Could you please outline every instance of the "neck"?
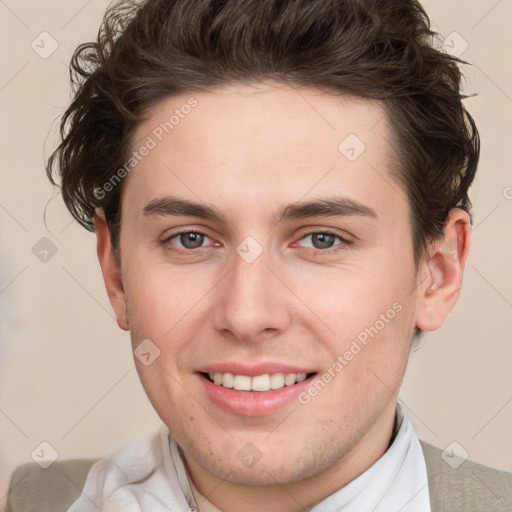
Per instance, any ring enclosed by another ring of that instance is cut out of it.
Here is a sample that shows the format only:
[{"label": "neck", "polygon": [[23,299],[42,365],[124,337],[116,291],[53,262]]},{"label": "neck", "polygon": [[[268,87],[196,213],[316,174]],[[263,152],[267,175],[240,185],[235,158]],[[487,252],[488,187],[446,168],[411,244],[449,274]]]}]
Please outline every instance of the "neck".
[{"label": "neck", "polygon": [[370,468],[388,449],[395,437],[396,417],[396,403],[393,403],[350,451],[328,469],[310,478],[290,483],[265,486],[251,486],[239,485],[219,478],[206,470],[190,457],[185,456],[188,472],[198,491],[223,512],[259,512],[263,509],[267,512],[301,512],[326,498],[342,488]]}]

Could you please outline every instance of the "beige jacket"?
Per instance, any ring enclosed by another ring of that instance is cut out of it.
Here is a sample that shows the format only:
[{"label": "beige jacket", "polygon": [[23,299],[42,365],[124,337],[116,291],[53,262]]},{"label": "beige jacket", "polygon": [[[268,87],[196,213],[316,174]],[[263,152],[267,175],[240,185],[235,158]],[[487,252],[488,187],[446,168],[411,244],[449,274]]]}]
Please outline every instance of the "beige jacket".
[{"label": "beige jacket", "polygon": [[[420,440],[424,452],[429,483],[429,489],[432,512],[512,512],[512,474],[487,467],[467,460],[455,470],[441,458],[442,450]],[[76,459],[72,460],[55,461],[48,469],[41,469],[36,463],[26,463],[18,467],[14,472],[11,479],[6,512],[64,512],[79,496],[89,470],[95,460],[91,459]]]}]

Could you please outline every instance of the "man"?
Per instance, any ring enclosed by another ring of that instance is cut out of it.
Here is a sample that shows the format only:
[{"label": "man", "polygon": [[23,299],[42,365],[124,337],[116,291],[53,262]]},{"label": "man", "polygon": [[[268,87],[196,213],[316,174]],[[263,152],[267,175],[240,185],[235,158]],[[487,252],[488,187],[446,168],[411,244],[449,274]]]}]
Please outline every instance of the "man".
[{"label": "man", "polygon": [[[155,511],[247,512],[354,511],[506,510],[512,502],[512,476],[465,461],[456,471],[442,461],[439,451],[419,441],[408,417],[396,403],[412,344],[425,332],[440,328],[457,301],[470,244],[471,204],[467,193],[476,173],[479,151],[478,131],[462,103],[457,60],[436,49],[425,13],[417,1],[351,0],[178,0],[148,0],[144,3],[118,2],[108,12],[97,42],[79,47],[72,63],[79,86],[62,123],[63,141],[48,163],[49,177],[58,169],[66,205],[80,222],[97,233],[99,259],[108,294],[120,328],[130,331],[137,369],[147,395],[166,427],[158,433],[138,440],[81,471],[86,483],[74,481],[72,512]],[[491,491],[485,493],[472,482],[480,478]]]}]

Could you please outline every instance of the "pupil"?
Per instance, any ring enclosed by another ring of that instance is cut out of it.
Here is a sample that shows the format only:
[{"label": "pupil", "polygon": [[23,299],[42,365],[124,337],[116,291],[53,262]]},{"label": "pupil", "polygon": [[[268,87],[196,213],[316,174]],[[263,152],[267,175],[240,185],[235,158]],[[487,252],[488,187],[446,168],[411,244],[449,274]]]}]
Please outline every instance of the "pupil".
[{"label": "pupil", "polygon": [[318,241],[319,241],[320,247],[316,247],[319,249],[328,248],[330,248],[334,238],[333,235],[325,234],[322,233],[318,234],[314,234],[313,237],[313,242]]},{"label": "pupil", "polygon": [[192,233],[186,233],[181,235],[181,242],[184,247],[191,249],[197,248],[201,246],[204,238],[204,235],[197,233],[190,232]]}]

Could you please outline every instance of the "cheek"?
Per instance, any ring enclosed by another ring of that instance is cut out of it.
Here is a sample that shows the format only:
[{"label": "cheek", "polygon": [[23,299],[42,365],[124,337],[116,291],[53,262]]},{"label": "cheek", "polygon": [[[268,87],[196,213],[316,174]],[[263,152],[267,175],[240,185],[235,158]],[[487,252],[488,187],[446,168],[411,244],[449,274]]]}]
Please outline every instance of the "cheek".
[{"label": "cheek", "polygon": [[314,313],[322,322],[315,321],[317,326],[325,325],[329,328],[323,340],[330,355],[329,367],[324,369],[340,376],[334,380],[334,387],[337,391],[324,397],[332,406],[336,405],[339,396],[343,396],[344,401],[372,401],[368,397],[382,397],[378,400],[388,399],[399,389],[408,359],[414,326],[414,297],[410,292],[414,284],[414,268],[405,261],[400,270],[390,263],[391,256],[376,261],[372,268],[355,267],[339,269],[331,273],[330,279],[320,277],[316,282],[317,287],[310,287],[309,291],[303,290],[303,294],[310,293],[303,301],[314,305]]},{"label": "cheek", "polygon": [[125,288],[131,329],[136,330],[145,336],[164,340],[172,335],[172,331],[192,313],[195,306],[201,301],[208,289],[208,278],[200,272],[192,272],[184,267],[171,269],[163,265],[152,265],[134,262],[126,274]]},{"label": "cheek", "polygon": [[309,279],[304,279],[305,273],[296,275],[294,291],[311,310],[314,315],[331,335],[340,340],[357,337],[359,333],[376,324],[379,331],[383,330],[383,320],[386,327],[402,322],[403,316],[400,312],[411,299],[409,293],[414,283],[413,273],[404,268],[402,273],[395,273],[392,266],[376,261],[369,269],[354,265],[317,270]]}]

